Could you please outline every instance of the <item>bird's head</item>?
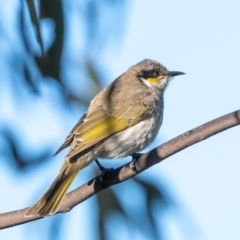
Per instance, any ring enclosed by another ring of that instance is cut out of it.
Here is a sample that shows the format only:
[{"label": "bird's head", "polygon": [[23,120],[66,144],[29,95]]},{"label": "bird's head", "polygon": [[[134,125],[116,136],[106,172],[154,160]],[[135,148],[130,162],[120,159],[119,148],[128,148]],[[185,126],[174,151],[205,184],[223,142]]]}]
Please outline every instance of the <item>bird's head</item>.
[{"label": "bird's head", "polygon": [[136,75],[139,80],[145,85],[154,89],[163,90],[167,85],[167,84],[171,78],[180,75],[185,74],[185,73],[177,71],[169,71],[162,65],[156,61],[148,59],[146,59],[142,61],[133,66],[129,69],[132,73]]}]

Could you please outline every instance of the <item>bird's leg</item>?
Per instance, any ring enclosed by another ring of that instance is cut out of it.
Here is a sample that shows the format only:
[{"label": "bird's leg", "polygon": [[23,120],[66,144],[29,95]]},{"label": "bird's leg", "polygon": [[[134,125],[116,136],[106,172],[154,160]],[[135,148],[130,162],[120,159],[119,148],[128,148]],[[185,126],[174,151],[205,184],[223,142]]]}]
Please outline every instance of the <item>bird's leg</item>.
[{"label": "bird's leg", "polygon": [[105,173],[113,170],[113,168],[106,168],[102,166],[98,160],[99,159],[95,159],[95,161],[101,172],[101,175],[100,173],[99,178],[100,182],[103,182],[104,177]]},{"label": "bird's leg", "polygon": [[100,163],[97,158],[96,160],[95,158],[95,161],[97,165],[101,172],[102,171],[105,169]]},{"label": "bird's leg", "polygon": [[140,156],[141,158],[142,153],[134,153],[130,156],[132,156],[132,160],[129,165],[129,166],[132,170],[136,172],[137,170],[135,164],[139,158]]}]

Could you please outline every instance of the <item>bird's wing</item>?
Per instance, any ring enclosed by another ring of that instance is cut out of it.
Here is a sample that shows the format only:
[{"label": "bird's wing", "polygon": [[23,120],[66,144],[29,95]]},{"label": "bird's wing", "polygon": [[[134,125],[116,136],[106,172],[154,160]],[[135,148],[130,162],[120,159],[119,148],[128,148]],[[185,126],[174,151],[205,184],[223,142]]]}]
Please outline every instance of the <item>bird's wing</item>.
[{"label": "bird's wing", "polygon": [[[102,108],[101,108],[87,116],[83,121],[79,127],[75,129],[73,133],[74,135],[69,152],[66,157],[71,158],[77,154],[83,151],[104,139],[129,127],[136,124],[143,119],[147,117],[147,116],[152,110],[152,108],[138,108],[135,106],[131,105],[124,109],[127,109],[126,114],[123,114],[123,108],[116,108],[114,111],[115,115],[110,115]],[[135,111],[134,117],[129,118],[127,113],[130,113],[131,112],[130,116]],[[125,117],[118,117],[119,115]]]},{"label": "bird's wing", "polygon": [[85,113],[77,123],[75,126],[69,134],[65,140],[65,141],[55,153],[53,156],[57,155],[60,152],[65,148],[69,146],[70,146],[70,145],[72,142],[74,138],[74,136],[76,129],[78,129],[82,124],[86,116],[86,115]]}]

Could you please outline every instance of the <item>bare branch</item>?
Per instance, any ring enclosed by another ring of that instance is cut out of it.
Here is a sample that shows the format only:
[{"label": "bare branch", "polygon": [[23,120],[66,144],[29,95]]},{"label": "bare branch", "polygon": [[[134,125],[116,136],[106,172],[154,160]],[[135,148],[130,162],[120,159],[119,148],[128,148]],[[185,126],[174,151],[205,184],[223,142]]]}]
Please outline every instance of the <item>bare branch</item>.
[{"label": "bare branch", "polygon": [[[136,173],[131,169],[128,164],[122,166],[112,171],[108,172],[104,176],[104,181],[102,184],[97,177],[84,184],[66,195],[61,205],[59,212],[65,212],[69,211],[74,207],[102,190],[131,178],[150,167],[160,162],[166,158],[196,143],[223,131],[240,124],[240,110],[238,110],[202,125],[179,136],[148,152],[142,155],[135,164],[136,168]],[[41,218],[40,217],[30,218],[30,219],[23,216],[28,208],[18,210],[6,213],[0,214],[0,229],[2,229],[18,225]]]}]

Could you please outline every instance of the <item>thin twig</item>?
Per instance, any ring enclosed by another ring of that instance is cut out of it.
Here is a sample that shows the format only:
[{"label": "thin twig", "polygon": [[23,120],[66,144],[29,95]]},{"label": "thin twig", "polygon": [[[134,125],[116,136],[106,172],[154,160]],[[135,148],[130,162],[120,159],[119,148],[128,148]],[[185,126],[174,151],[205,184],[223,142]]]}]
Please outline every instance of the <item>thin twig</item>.
[{"label": "thin twig", "polygon": [[[196,143],[223,131],[240,124],[240,110],[238,110],[202,125],[179,136],[148,152],[142,155],[135,164],[136,168],[136,172],[131,169],[128,164],[122,166],[112,171],[108,172],[104,176],[104,182],[100,182],[98,177],[93,179],[69,193],[65,196],[58,213],[70,211],[74,207],[102,190],[133,177],[139,173],[160,162],[170,156]],[[27,218],[23,217],[28,208],[18,210],[6,213],[0,214],[0,229],[7,228],[42,218],[41,217]]]}]

